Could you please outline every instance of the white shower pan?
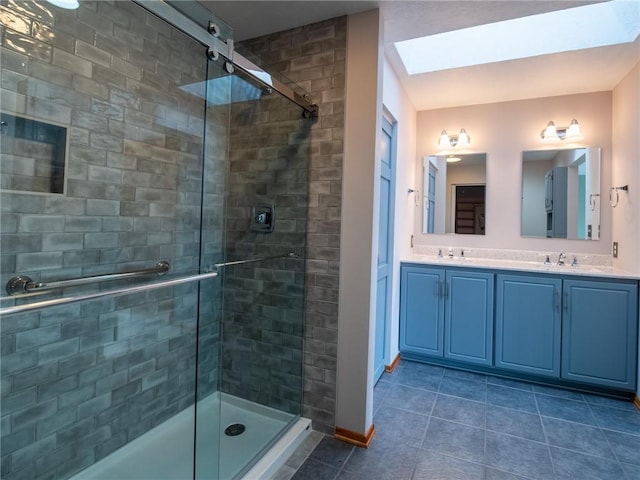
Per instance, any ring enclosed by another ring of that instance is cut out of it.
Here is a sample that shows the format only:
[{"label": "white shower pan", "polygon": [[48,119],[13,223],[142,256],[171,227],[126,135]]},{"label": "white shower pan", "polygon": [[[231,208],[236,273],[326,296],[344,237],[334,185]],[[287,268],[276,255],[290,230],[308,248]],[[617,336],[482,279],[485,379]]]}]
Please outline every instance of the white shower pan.
[{"label": "white shower pan", "polygon": [[[196,480],[231,480],[237,478],[248,480],[269,480],[311,431],[311,420],[286,413],[226,394],[216,393],[198,402],[198,453],[196,457],[197,473]],[[189,480],[194,478],[194,461],[193,448],[195,407],[191,406],[74,476],[71,480]],[[245,425],[244,433],[236,436],[228,436],[219,430],[236,423]],[[276,442],[243,476],[237,476],[272,440],[279,437]],[[289,424],[288,430],[282,433]]]}]

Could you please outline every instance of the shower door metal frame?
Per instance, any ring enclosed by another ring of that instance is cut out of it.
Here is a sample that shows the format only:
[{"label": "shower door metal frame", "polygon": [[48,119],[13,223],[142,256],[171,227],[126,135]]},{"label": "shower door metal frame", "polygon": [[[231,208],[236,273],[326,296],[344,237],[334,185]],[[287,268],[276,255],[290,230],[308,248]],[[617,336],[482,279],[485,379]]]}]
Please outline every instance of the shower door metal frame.
[{"label": "shower door metal frame", "polygon": [[[234,43],[232,39],[222,40],[215,34],[211,33],[178,11],[166,2],[157,0],[131,0],[136,3],[208,48],[216,58],[218,54],[227,60],[229,73],[239,73],[246,79],[262,88],[274,90],[295,103],[303,109],[305,116],[316,117],[318,113],[318,106],[312,102],[311,96],[307,94],[301,95],[266,71],[249,60],[234,50]],[[216,15],[211,11],[212,16]]]}]

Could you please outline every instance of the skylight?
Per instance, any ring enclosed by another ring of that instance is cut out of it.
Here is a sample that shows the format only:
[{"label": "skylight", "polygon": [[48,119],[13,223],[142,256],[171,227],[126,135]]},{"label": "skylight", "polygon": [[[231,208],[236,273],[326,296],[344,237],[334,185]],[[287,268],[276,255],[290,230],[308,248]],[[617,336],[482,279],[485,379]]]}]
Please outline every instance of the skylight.
[{"label": "skylight", "polygon": [[409,75],[517,59],[561,52],[606,46],[634,41],[640,32],[640,2],[636,0],[612,0],[610,1],[488,24],[394,43]]}]

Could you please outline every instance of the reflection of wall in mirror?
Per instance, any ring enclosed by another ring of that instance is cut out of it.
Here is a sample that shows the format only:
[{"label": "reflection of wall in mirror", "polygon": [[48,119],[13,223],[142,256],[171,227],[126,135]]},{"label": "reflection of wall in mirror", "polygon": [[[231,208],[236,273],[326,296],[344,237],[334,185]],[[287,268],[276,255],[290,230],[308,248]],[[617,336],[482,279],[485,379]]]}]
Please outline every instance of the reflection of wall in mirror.
[{"label": "reflection of wall in mirror", "polygon": [[545,175],[553,166],[552,160],[546,161],[528,161],[523,163],[522,205],[521,230],[523,236],[542,237],[546,236],[545,182]]},{"label": "reflection of wall in mirror", "polygon": [[567,191],[567,199],[573,199],[577,201],[568,201],[567,220],[567,232],[568,238],[587,239],[599,239],[599,200],[596,205],[592,204],[594,198],[592,194],[600,192],[600,166],[599,155],[593,155],[594,149],[573,149],[559,152],[554,161],[556,165],[564,165],[568,166]]},{"label": "reflection of wall in mirror", "polygon": [[601,182],[600,177],[600,153],[598,148],[589,148],[585,150],[585,193],[584,197],[585,213],[585,234],[582,238],[591,238],[597,241],[600,237],[600,210],[601,206],[600,201]]},{"label": "reflection of wall in mirror", "polygon": [[[521,231],[523,236],[598,240],[600,236],[600,155],[598,147],[523,152],[522,187],[522,204]],[[550,204],[551,197],[566,204],[559,215],[555,204],[552,212]],[[556,172],[562,173],[560,183],[556,185],[551,180]],[[561,220],[564,225],[558,225]]]}]

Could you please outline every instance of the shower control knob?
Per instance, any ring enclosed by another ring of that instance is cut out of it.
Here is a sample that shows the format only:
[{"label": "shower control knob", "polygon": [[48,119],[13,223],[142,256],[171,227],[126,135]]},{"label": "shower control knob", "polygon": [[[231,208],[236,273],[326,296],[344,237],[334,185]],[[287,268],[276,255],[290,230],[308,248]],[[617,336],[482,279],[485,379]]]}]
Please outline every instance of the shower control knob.
[{"label": "shower control knob", "polygon": [[265,224],[267,221],[267,213],[265,212],[263,212],[256,215],[255,219],[256,223],[263,224]]}]

